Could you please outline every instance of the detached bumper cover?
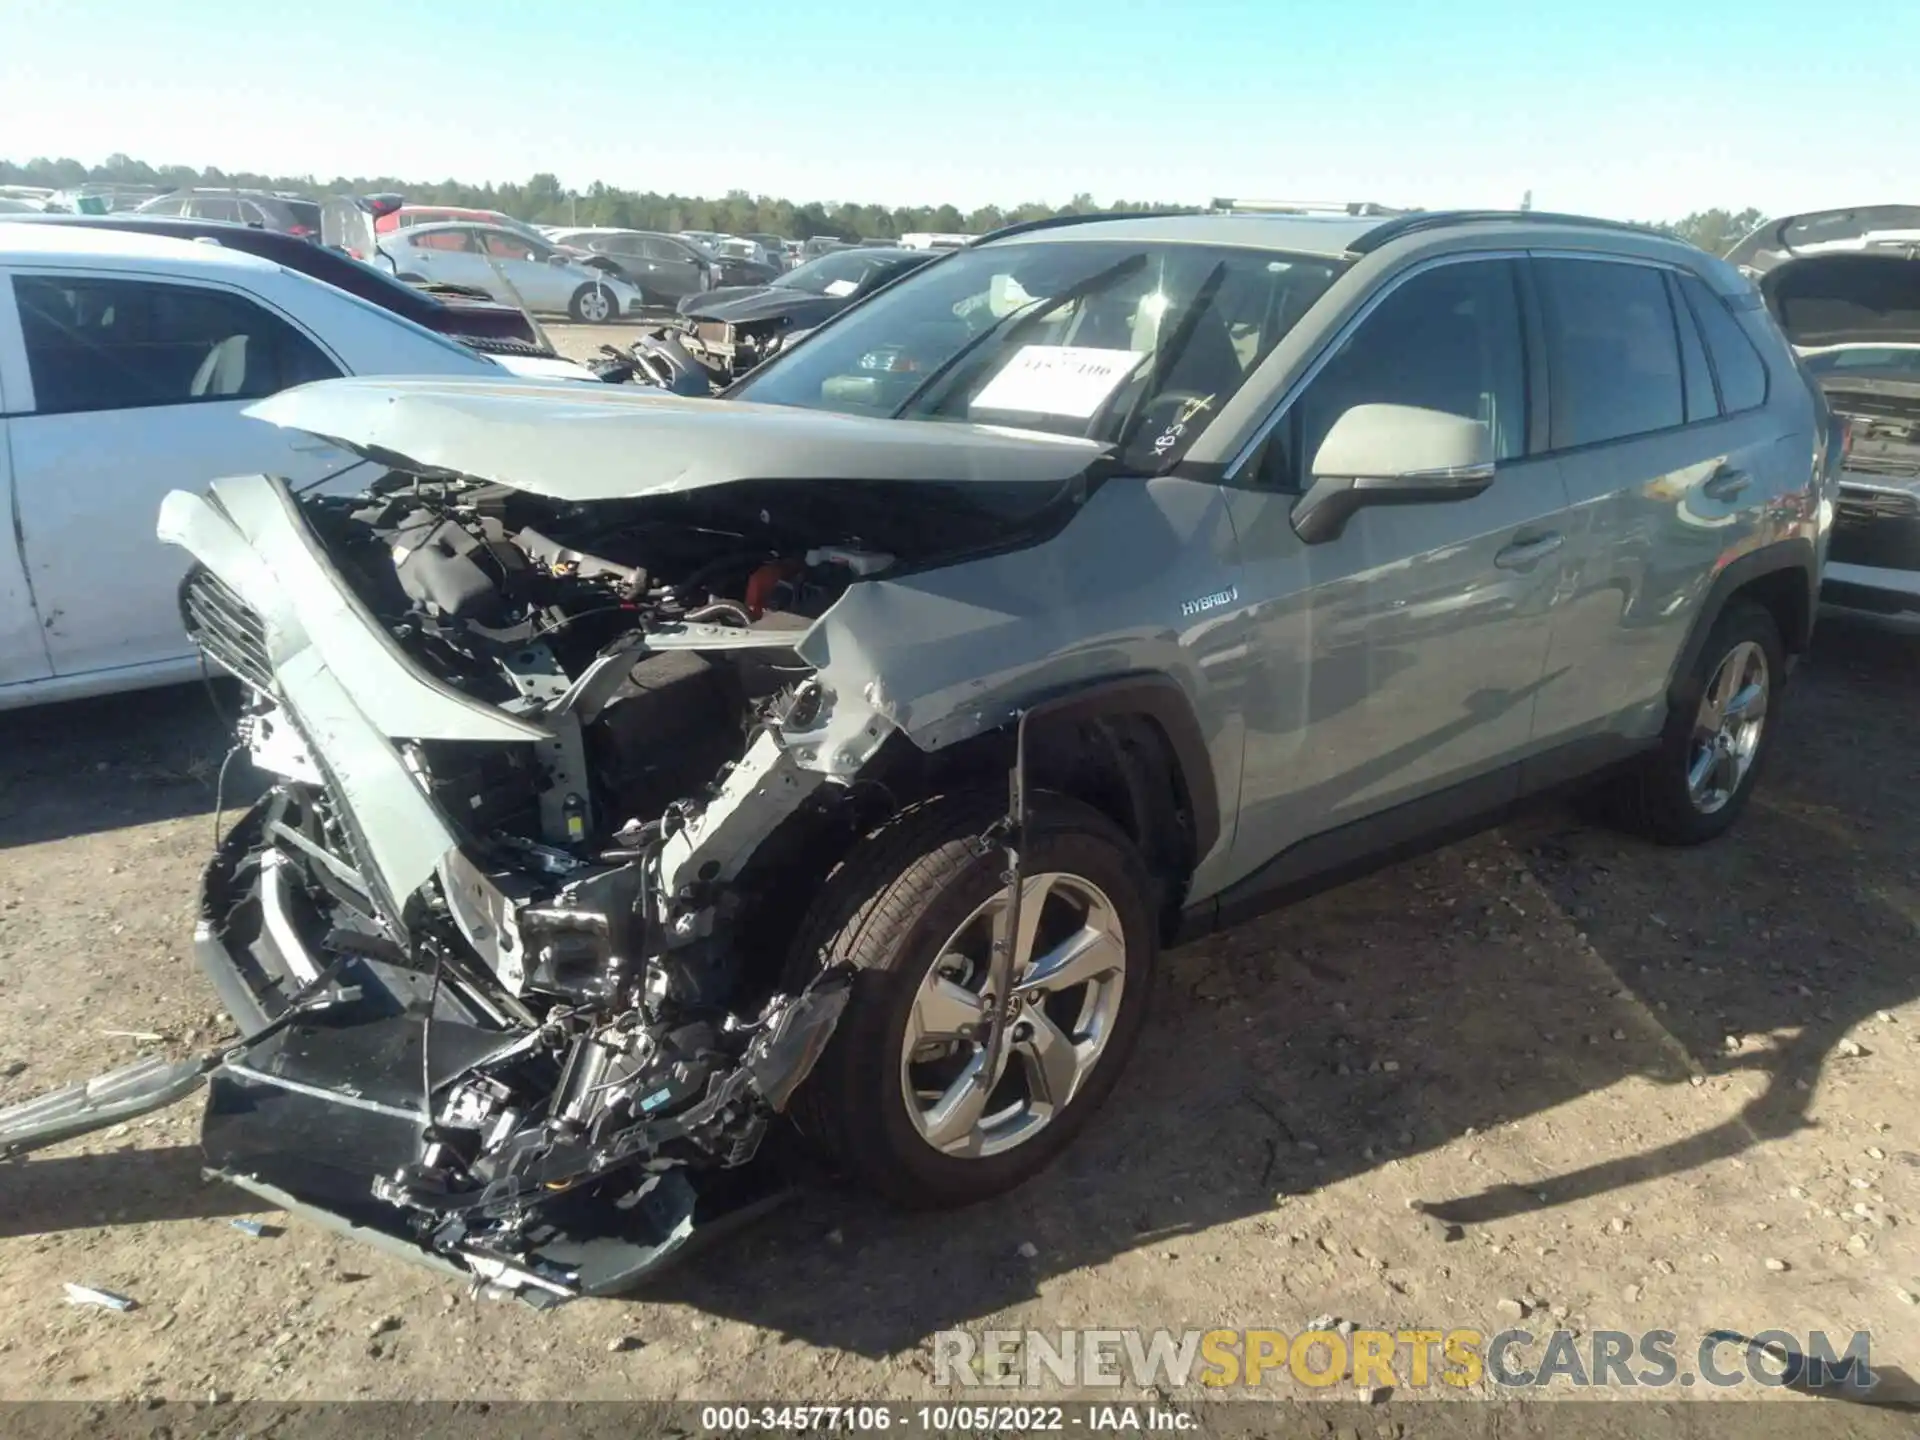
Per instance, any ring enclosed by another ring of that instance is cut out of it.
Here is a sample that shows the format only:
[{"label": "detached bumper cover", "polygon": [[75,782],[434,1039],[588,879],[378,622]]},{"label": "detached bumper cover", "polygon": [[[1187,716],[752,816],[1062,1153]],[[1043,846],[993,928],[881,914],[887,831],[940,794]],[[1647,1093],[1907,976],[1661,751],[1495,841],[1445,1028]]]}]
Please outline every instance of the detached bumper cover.
[{"label": "detached bumper cover", "polygon": [[156,1055],[89,1080],[0,1110],[0,1159],[12,1158],[171,1105],[203,1085],[213,1062],[201,1060],[171,1061]]}]

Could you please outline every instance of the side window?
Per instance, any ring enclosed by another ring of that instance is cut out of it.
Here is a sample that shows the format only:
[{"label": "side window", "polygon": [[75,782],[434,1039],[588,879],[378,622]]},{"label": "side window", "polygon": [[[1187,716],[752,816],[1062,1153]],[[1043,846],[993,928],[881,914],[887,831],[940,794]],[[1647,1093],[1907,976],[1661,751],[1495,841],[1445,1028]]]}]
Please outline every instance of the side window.
[{"label": "side window", "polygon": [[500,231],[483,231],[479,237],[485,252],[498,258],[516,260],[535,260],[542,257],[528,240]]},{"label": "side window", "polygon": [[1513,459],[1526,453],[1526,360],[1513,263],[1488,260],[1443,265],[1411,277],[1386,296],[1330,358],[1273,433],[1260,463],[1259,483],[1264,487],[1299,492],[1310,483],[1312,460],[1335,421],[1351,407],[1372,402],[1422,407],[1482,421],[1492,432],[1496,459]]},{"label": "side window", "polygon": [[419,248],[456,252],[471,252],[474,248],[469,232],[448,230],[444,231],[427,231],[413,235],[410,243]]},{"label": "side window", "polygon": [[283,320],[241,296],[191,285],[75,276],[17,276],[13,281],[38,414],[74,413],[262,397],[292,385],[340,374],[316,346]]},{"label": "side window", "polygon": [[1757,408],[1765,403],[1768,387],[1766,367],[1756,349],[1723,301],[1695,276],[1689,275],[1682,278],[1682,288],[1699,323],[1717,377],[1724,413],[1733,414]]},{"label": "side window", "polygon": [[1720,413],[1711,369],[1702,340],[1690,309],[1683,300],[1677,300],[1680,277],[1668,275],[1669,299],[1675,301],[1675,319],[1680,342],[1685,398],[1686,419],[1688,423],[1713,419]]},{"label": "side window", "polygon": [[1663,271],[1649,266],[1600,260],[1549,259],[1532,261],[1544,312],[1550,380],[1553,448],[1560,451],[1680,426],[1686,418],[1678,337]]},{"label": "side window", "polygon": [[191,214],[197,218],[237,222],[243,218],[239,202],[230,198],[201,196],[191,201]]}]

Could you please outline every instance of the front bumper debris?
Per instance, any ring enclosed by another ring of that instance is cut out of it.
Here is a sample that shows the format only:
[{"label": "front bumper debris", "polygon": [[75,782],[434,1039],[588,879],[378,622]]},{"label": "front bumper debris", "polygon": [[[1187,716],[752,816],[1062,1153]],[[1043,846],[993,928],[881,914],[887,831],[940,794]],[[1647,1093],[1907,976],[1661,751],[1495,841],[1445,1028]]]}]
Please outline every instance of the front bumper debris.
[{"label": "front bumper debris", "polygon": [[200,1089],[218,1060],[214,1058],[173,1061],[153,1055],[119,1069],[0,1110],[0,1160],[17,1156],[164,1108]]},{"label": "front bumper debris", "polygon": [[[728,1074],[716,1075],[703,1098],[630,1136],[626,1154],[577,1165],[559,1143],[477,1194],[423,1193],[414,1183],[432,1126],[423,1106],[424,1003],[392,1004],[422,977],[375,953],[288,954],[312,933],[297,913],[264,913],[283,891],[260,880],[274,871],[259,860],[273,798],[270,794],[234,827],[206,871],[196,949],[200,962],[245,1029],[267,1014],[256,998],[266,974],[319,975],[299,1014],[230,1049],[212,1070],[201,1138],[209,1171],[271,1202],[394,1253],[515,1292],[535,1304],[624,1291],[785,1198],[790,1186],[773,1167],[749,1164],[766,1125],[816,1059],[845,1001],[845,977],[826,977],[789,1001]],[[436,1095],[513,1037],[513,1032],[435,1014],[428,1055]],[[737,1168],[647,1165],[656,1146],[706,1126],[730,1140]]]}]

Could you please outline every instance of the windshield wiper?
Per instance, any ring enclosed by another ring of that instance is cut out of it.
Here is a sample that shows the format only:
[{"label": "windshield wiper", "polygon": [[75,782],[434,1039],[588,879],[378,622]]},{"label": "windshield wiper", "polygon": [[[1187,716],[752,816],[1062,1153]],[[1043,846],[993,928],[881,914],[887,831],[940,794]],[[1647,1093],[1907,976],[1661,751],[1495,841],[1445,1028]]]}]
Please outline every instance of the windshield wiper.
[{"label": "windshield wiper", "polygon": [[1148,256],[1140,251],[1100,271],[1053,297],[1038,297],[1010,312],[967,341],[951,356],[932,371],[925,380],[915,387],[892,413],[891,418],[904,418],[916,403],[969,356],[990,340],[1003,333],[1009,337],[1018,330],[1145,265]]}]

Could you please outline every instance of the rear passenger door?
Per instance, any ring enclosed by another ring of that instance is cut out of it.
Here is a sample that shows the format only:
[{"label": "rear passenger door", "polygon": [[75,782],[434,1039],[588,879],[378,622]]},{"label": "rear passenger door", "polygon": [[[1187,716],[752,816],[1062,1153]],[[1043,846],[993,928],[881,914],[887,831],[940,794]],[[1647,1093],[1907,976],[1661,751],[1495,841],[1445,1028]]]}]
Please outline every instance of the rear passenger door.
[{"label": "rear passenger door", "polygon": [[154,535],[160,500],[172,488],[201,491],[214,479],[233,474],[272,473],[298,483],[320,478],[338,463],[338,451],[239,413],[253,400],[294,384],[340,374],[335,362],[288,321],[239,291],[166,278],[21,270],[10,276],[31,393],[7,421],[17,530],[53,673],[64,676],[167,661],[189,653],[174,597],[187,558]]},{"label": "rear passenger door", "polygon": [[[1605,757],[1604,751],[1656,734],[1665,719],[1667,681],[1714,573],[1758,538],[1768,498],[1781,487],[1786,439],[1767,402],[1767,368],[1722,301],[1691,272],[1614,257],[1536,255],[1530,263],[1546,335],[1553,449],[1572,503],[1566,528],[1571,548],[1568,593],[1558,607],[1536,731],[1541,745],[1570,745],[1560,753],[1571,770]],[[1554,759],[1543,759],[1533,781],[1552,782]]]}]

